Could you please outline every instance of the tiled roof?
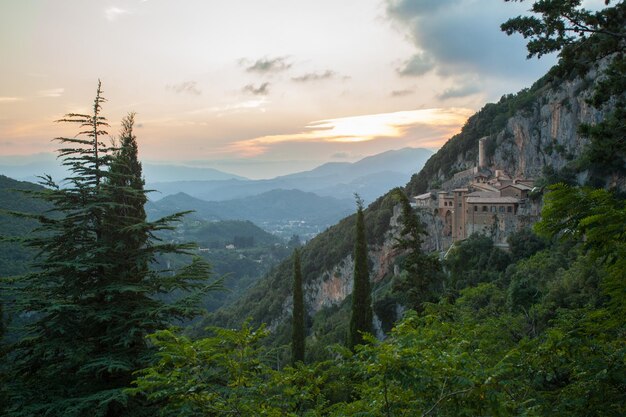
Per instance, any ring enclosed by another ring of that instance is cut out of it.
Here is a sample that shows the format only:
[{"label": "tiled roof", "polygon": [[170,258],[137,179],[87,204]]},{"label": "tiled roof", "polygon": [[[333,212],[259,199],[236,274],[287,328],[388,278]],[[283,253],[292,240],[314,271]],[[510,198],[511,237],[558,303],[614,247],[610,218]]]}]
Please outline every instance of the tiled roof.
[{"label": "tiled roof", "polygon": [[467,203],[484,204],[515,204],[519,202],[519,199],[512,197],[467,197]]},{"label": "tiled roof", "polygon": [[492,191],[476,191],[467,195],[467,197],[474,197],[491,198],[495,198],[500,197],[500,192],[498,191],[490,192]]},{"label": "tiled roof", "polygon": [[[514,187],[519,189],[522,190],[530,190],[533,188],[523,183],[513,183],[515,184],[506,185],[509,186]],[[501,187],[503,188],[507,187],[505,186],[506,187]]]},{"label": "tiled roof", "polygon": [[426,193],[413,197],[416,200],[421,200],[433,198],[432,194],[429,192],[430,193]]}]

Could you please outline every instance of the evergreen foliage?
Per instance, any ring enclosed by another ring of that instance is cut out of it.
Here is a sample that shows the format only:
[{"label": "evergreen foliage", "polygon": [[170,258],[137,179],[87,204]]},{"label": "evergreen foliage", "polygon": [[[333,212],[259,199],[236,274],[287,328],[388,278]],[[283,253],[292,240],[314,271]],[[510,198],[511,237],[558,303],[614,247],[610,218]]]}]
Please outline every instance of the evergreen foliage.
[{"label": "evergreen foliage", "polygon": [[462,242],[454,247],[449,253],[444,262],[446,268],[449,272],[449,276],[447,284],[448,290],[452,296],[456,296],[460,290],[469,286],[474,286],[482,282],[488,282],[498,279],[511,262],[510,257],[506,252],[494,246],[493,242],[489,237],[478,234],[473,234]]},{"label": "evergreen foliage", "polygon": [[[545,249],[521,259],[496,275],[489,273],[477,283],[466,281],[454,299],[443,297],[435,303],[425,303],[423,313],[408,312],[383,342],[366,335],[368,344],[357,346],[355,354],[339,346],[332,347],[332,360],[276,370],[271,367],[270,353],[259,342],[265,335],[264,327],[254,331],[246,322],[240,330],[220,330],[209,338],[192,341],[171,333],[157,333],[153,339],[159,350],[159,363],[141,372],[136,391],[162,401],[162,415],[183,415],[300,416],[468,416],[485,415],[622,416],[626,411],[626,374],[623,312],[613,308],[606,296],[604,284],[614,271],[623,271],[612,256],[596,258],[592,249],[600,244],[613,245],[620,234],[597,234],[585,254],[585,238],[578,242],[554,241]],[[567,215],[549,219],[544,227],[561,234],[583,238],[581,227],[594,220],[585,217],[568,224],[577,230],[561,226]],[[465,265],[468,275],[480,274],[484,265],[477,263]],[[547,209],[557,213],[556,201],[549,199]],[[614,207],[613,197],[608,197],[603,207]],[[608,219],[619,220],[609,212]],[[529,288],[525,295],[517,290]]]},{"label": "evergreen foliage", "polygon": [[363,343],[365,334],[372,333],[372,323],[373,317],[371,292],[367,248],[363,209],[363,202],[358,195],[355,195],[357,206],[354,251],[354,268],[351,315],[348,337],[348,346],[352,349]]},{"label": "evergreen foliage", "polygon": [[[33,272],[13,278],[12,289],[16,312],[31,317],[10,353],[9,416],[114,416],[151,414],[150,407],[139,397],[130,399],[123,390],[130,385],[133,372],[150,363],[151,347],[145,342],[146,335],[166,326],[173,320],[190,317],[200,312],[195,306],[199,294],[213,287],[204,283],[210,271],[208,265],[197,259],[181,271],[152,271],[148,267],[159,253],[183,253],[193,246],[161,243],[153,239],[154,233],[172,227],[169,223],[182,217],[180,213],[150,223],[146,222],[143,206],[146,200],[135,138],[132,132],[134,116],[124,119],[119,147],[107,146],[101,140],[108,125],[101,113],[104,98],[99,84],[91,115],[69,114],[59,121],[80,125],[77,137],[56,139],[64,145],[58,152],[71,173],[61,188],[48,177],[44,179],[45,190],[34,190],[30,194],[50,204],[51,209],[43,215],[18,215],[38,220],[41,224],[32,235],[23,238],[23,243],[38,253]],[[161,301],[158,295],[184,290],[188,295],[171,304]]]},{"label": "evergreen foliage", "polygon": [[292,362],[294,365],[298,362],[304,362],[305,356],[305,339],[306,335],[305,328],[305,314],[302,275],[300,261],[300,254],[298,249],[294,249],[294,254],[293,269],[294,267],[293,289],[292,340],[291,344],[292,354]]},{"label": "evergreen foliage", "polygon": [[402,190],[398,188],[392,191],[394,197],[400,204],[402,212],[401,221],[403,226],[400,232],[400,237],[396,239],[395,247],[407,253],[404,258],[402,264],[405,271],[393,284],[393,291],[400,296],[400,300],[406,305],[418,311],[422,311],[424,303],[433,301],[441,290],[441,285],[444,278],[437,254],[426,255],[422,249],[423,238],[427,233],[420,219],[416,214],[411,206],[408,198]]}]

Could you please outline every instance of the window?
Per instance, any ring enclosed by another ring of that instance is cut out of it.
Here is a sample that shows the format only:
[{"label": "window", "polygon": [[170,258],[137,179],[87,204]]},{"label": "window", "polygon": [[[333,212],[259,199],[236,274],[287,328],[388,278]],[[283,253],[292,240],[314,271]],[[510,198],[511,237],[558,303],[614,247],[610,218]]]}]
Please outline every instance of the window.
[{"label": "window", "polygon": [[491,206],[491,212],[494,213],[496,212],[496,206]]},{"label": "window", "polygon": [[512,213],[512,208],[513,207],[509,206],[507,208],[507,213]]},{"label": "window", "polygon": [[487,206],[482,206],[482,210],[483,212],[487,212],[488,211]]},{"label": "window", "polygon": [[477,212],[478,210],[478,206],[474,206],[474,212]]},{"label": "window", "polygon": [[458,205],[460,207],[462,207],[462,202],[459,202]]},{"label": "window", "polygon": [[505,209],[505,208],[504,206],[500,206],[499,208],[499,212],[502,213],[504,213]]}]

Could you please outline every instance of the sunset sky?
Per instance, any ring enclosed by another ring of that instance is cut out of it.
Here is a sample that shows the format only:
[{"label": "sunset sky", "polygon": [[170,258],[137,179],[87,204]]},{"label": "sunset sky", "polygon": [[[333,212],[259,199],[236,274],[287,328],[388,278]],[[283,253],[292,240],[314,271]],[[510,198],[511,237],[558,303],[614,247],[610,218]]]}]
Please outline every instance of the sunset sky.
[{"label": "sunset sky", "polygon": [[137,112],[137,132],[141,157],[145,161],[204,165],[259,179],[310,168],[329,161],[353,161],[382,151],[410,146],[436,149],[462,126],[467,118],[487,102],[529,86],[555,62],[554,57],[527,60],[522,37],[507,37],[498,26],[508,18],[524,12],[531,3],[506,3],[502,0],[273,0],[88,0],[0,0],[0,156],[20,156],[55,151],[54,136],[75,134],[71,127],[53,123],[66,112],[89,112],[98,79],[102,80],[111,135],[119,131],[119,120],[129,111]]}]

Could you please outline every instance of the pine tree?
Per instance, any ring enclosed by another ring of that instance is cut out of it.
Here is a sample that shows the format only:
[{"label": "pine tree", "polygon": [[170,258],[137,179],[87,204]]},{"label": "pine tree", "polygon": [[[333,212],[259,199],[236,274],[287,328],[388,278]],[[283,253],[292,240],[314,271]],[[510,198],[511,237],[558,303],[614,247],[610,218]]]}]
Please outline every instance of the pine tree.
[{"label": "pine tree", "polygon": [[348,338],[348,345],[352,350],[357,345],[362,344],[364,340],[363,333],[372,333],[372,324],[373,318],[369,271],[367,252],[367,246],[365,234],[365,226],[363,208],[363,201],[356,193],[355,195],[357,205],[356,222],[356,237],[354,253],[354,272],[352,298],[352,308]]},{"label": "pine tree", "polygon": [[436,255],[427,255],[422,250],[423,237],[428,234],[411,206],[408,197],[400,188],[396,188],[392,192],[395,199],[400,203],[402,215],[401,220],[403,226],[400,232],[400,237],[396,239],[395,248],[406,252],[406,256],[403,261],[403,267],[406,272],[400,279],[394,282],[393,291],[400,294],[403,299],[413,308],[420,312],[423,308],[423,303],[436,300],[435,293],[443,279],[441,265]]},{"label": "pine tree", "polygon": [[301,268],[300,253],[298,249],[294,249],[294,270],[293,293],[293,307],[292,342],[292,362],[294,365],[298,362],[304,362],[305,354],[305,317],[303,293],[303,288]]},{"label": "pine tree", "polygon": [[[107,120],[99,114],[104,100],[99,83],[92,115],[68,114],[60,121],[80,124],[81,130],[76,137],[56,139],[66,146],[58,151],[71,174],[61,189],[48,176],[44,182],[48,190],[32,193],[54,205],[51,212],[38,218],[41,224],[34,235],[25,239],[25,244],[36,249],[39,255],[34,266],[36,271],[18,278],[14,296],[19,313],[32,316],[22,336],[11,352],[12,361],[9,416],[113,416],[150,414],[149,408],[137,406],[142,399],[129,398],[125,392],[132,379],[132,373],[148,364],[151,351],[145,340],[146,335],[166,326],[173,320],[188,317],[199,311],[194,306],[200,292],[210,289],[204,282],[210,272],[208,265],[197,260],[177,273],[170,271],[153,271],[148,267],[160,253],[184,253],[190,246],[158,243],[153,235],[160,230],[170,228],[169,222],[181,218],[182,212],[154,222],[146,222],[143,206],[146,200],[135,138],[132,133],[133,114],[124,120],[120,148],[107,146],[99,140],[106,134]],[[158,294],[170,293],[175,290],[191,291],[190,295],[169,305]]]}]

